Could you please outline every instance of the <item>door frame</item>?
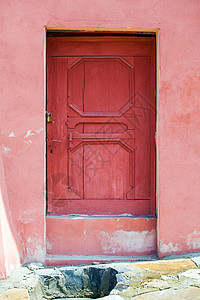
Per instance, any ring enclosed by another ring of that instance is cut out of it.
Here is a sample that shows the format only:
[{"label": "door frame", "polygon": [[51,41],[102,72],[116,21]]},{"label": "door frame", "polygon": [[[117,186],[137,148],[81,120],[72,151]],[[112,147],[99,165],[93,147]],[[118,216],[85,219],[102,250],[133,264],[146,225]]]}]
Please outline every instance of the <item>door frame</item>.
[{"label": "door frame", "polygon": [[[45,115],[46,117],[47,99],[47,75],[46,66],[47,62],[46,45],[46,40],[47,34],[58,35],[64,34],[69,35],[75,35],[79,36],[84,35],[102,35],[100,36],[107,35],[123,35],[143,36],[149,35],[155,36],[156,41],[155,50],[156,48],[155,59],[155,64],[156,64],[155,68],[156,74],[155,92],[156,112],[155,110],[156,115],[155,138],[155,199],[155,215],[157,218],[157,241],[159,241],[159,205],[158,182],[158,177],[159,173],[158,164],[159,159],[158,142],[158,124],[159,102],[159,28],[155,29],[141,28],[107,28],[101,27],[103,28],[93,27],[57,27],[45,26],[44,31],[44,54],[45,52],[44,59],[45,75],[44,79],[45,85]],[[47,205],[47,173],[46,162],[47,156],[45,151],[45,200]],[[45,122],[45,147],[46,145],[46,136],[47,132],[46,127],[46,119]]]}]

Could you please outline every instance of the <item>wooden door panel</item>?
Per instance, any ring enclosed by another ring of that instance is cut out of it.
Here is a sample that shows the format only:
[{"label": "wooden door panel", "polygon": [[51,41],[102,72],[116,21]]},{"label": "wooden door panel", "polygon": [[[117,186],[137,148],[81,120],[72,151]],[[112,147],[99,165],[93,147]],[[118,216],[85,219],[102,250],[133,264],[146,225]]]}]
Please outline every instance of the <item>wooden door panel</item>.
[{"label": "wooden door panel", "polygon": [[134,95],[134,69],[132,65],[120,57],[89,57],[81,58],[81,57],[68,67],[68,102],[69,106],[82,116],[118,116],[124,113],[133,105]]},{"label": "wooden door panel", "polygon": [[122,199],[126,199],[126,195],[132,186],[129,184],[133,184],[133,178],[132,174],[133,170],[133,153],[130,153],[130,150],[125,148],[119,143],[99,143],[98,145],[96,141],[94,145],[92,142],[84,145],[84,174],[86,175],[84,179],[84,199],[105,199],[111,200]]},{"label": "wooden door panel", "polygon": [[150,199],[150,193],[151,183],[150,179],[151,175],[151,146],[150,142],[151,136],[151,130],[150,126],[151,122],[151,112],[147,110],[144,112],[145,116],[143,113],[140,109],[136,109],[135,111],[138,116],[140,116],[140,120],[136,123],[136,127],[135,134],[137,142],[135,144],[135,152],[136,158],[135,156],[137,167],[136,165],[135,172],[135,178],[136,184],[135,191],[135,195],[137,199]]},{"label": "wooden door panel", "polygon": [[117,58],[101,58],[93,58],[85,62],[85,82],[84,105],[84,113],[91,113],[95,112],[104,115],[105,113],[116,114],[120,114],[120,111],[128,104],[129,104],[132,97],[134,81],[134,70],[132,66],[126,62],[121,58],[115,57]]},{"label": "wooden door panel", "polygon": [[138,56],[143,57],[152,55],[152,49],[154,46],[155,37],[91,37],[78,37],[61,37],[47,38],[48,48],[48,52],[52,57],[57,56],[57,57],[76,56],[91,56],[106,55],[113,56],[113,55],[122,57],[131,56],[137,57]]},{"label": "wooden door panel", "polygon": [[152,153],[155,153],[155,102],[151,100],[155,97],[154,91],[155,91],[152,78],[154,71],[152,68],[152,62],[150,57],[136,57],[135,60],[135,87],[136,87],[134,112],[135,118],[134,117],[135,123],[135,158],[136,162],[135,171],[135,199],[150,199],[152,207],[155,207],[155,176],[156,175],[152,176],[152,171],[155,172],[155,155]]},{"label": "wooden door panel", "polygon": [[[90,139],[79,140],[73,139],[74,144],[69,151],[69,162],[70,166],[69,173],[69,183],[70,191],[75,193],[78,196],[69,197],[69,193],[67,199],[108,199],[112,200],[119,199],[130,199],[130,191],[134,185],[134,150],[126,143],[122,140]],[[81,192],[82,188],[84,192],[84,196]],[[133,192],[132,194],[132,199],[134,199]],[[129,194],[129,198],[127,198],[127,194]]]},{"label": "wooden door panel", "polygon": [[134,201],[128,200],[130,199],[124,200],[117,200],[112,201],[108,200],[99,200],[95,199],[85,200],[63,200],[58,199],[56,200],[52,200],[51,211],[49,214],[56,215],[61,215],[68,214],[72,215],[76,214],[95,215],[111,215],[138,216],[147,216],[151,214],[150,201],[148,200],[139,200],[135,199]]},{"label": "wooden door panel", "polygon": [[83,161],[83,148],[81,147],[76,147],[76,144],[73,149],[73,151],[66,151],[68,155],[68,162],[69,166],[68,177],[69,179],[68,184],[69,196],[63,199],[83,199],[83,178],[84,174]]},{"label": "wooden door panel", "polygon": [[132,116],[130,116],[129,110],[125,115],[114,117],[116,116],[106,117],[105,118],[99,117],[82,117],[80,120],[80,117],[71,117],[70,113],[70,118],[66,119],[68,126],[69,129],[73,129],[80,133],[83,133],[83,128],[79,125],[83,126],[85,124],[87,125],[83,127],[85,133],[91,133],[95,134],[102,133],[118,134],[122,134],[128,132],[126,131],[135,130],[134,125],[134,118],[135,118],[134,114],[134,110],[132,110]]},{"label": "wooden door panel", "polygon": [[64,74],[65,67],[63,63],[65,63],[66,59],[60,58],[52,58],[49,60],[47,77],[48,103],[48,111],[52,112],[53,116],[53,122],[47,124],[47,170],[48,202],[48,211],[52,211],[52,203],[53,199],[61,199],[66,198],[66,187],[68,186],[68,182],[67,167],[68,161],[66,153],[67,141],[67,128],[65,124],[66,113],[67,109],[63,109],[63,101],[59,101],[66,97],[63,92],[62,89],[66,79],[65,76],[59,76],[60,72]]},{"label": "wooden door panel", "polygon": [[[52,40],[48,49],[48,71],[47,94],[48,98],[47,109],[52,112],[54,122],[47,124],[47,160],[48,212],[52,214],[74,214],[78,213],[91,214],[118,214],[147,215],[154,213],[155,181],[155,152],[154,147],[155,119],[154,69],[152,69],[152,61],[154,57],[151,51],[153,49],[151,41],[134,41],[126,40],[125,44],[116,39],[112,40],[99,40],[99,51],[95,41],[89,44],[82,40],[79,49],[76,41],[72,42],[67,41],[62,44],[57,38],[52,45]],[[140,47],[145,44],[145,49],[141,50],[140,54],[149,53],[146,57],[137,56]],[[54,55],[61,51],[66,51],[62,58]],[[71,51],[71,42],[74,47],[74,57]],[[129,54],[132,47],[133,56]],[[121,56],[123,47],[125,52]]]},{"label": "wooden door panel", "polygon": [[[68,118],[68,132],[72,139],[72,142],[70,143],[71,147],[76,139],[108,139],[115,139],[113,140],[122,139],[134,139],[135,137],[135,130],[129,127],[132,126],[134,121],[131,119],[127,118],[123,121],[122,122],[112,118],[107,119],[109,118],[100,119],[100,121],[93,121],[90,119],[83,122],[80,121],[80,118]],[[105,122],[102,121],[105,120]]]},{"label": "wooden door panel", "polygon": [[92,122],[90,121],[92,120],[76,124],[74,129],[77,133],[92,134],[102,134],[100,135],[107,134],[112,134],[119,135],[127,133],[128,129],[128,128],[127,124],[116,122],[110,120],[109,122],[102,122],[102,120],[98,122]]}]

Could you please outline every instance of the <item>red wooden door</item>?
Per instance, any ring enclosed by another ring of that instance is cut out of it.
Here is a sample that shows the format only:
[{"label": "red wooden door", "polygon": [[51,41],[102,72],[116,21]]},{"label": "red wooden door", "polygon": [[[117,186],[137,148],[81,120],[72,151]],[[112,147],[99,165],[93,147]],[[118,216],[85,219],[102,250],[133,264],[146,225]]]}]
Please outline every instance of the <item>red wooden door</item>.
[{"label": "red wooden door", "polygon": [[48,74],[47,83],[47,110],[52,113],[52,122],[47,124],[47,182],[48,214],[80,214],[113,215],[129,214],[134,215],[154,215],[155,196],[155,147],[154,143],[155,127],[155,83],[154,38],[106,37],[58,37],[48,39],[47,48],[48,52],[47,59]]}]

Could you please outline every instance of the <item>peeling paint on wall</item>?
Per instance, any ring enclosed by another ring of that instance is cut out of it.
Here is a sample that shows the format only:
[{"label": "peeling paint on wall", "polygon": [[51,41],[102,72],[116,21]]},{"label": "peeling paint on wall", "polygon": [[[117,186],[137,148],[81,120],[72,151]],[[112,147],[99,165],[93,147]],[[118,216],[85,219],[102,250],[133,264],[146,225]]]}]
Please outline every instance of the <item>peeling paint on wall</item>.
[{"label": "peeling paint on wall", "polygon": [[8,259],[9,257],[9,253],[8,256],[5,257],[5,263],[6,273],[9,274],[17,267],[21,266],[20,257],[19,253],[18,253],[16,254],[15,255],[15,260],[17,261],[17,265],[16,263],[11,263],[9,259]]},{"label": "peeling paint on wall", "polygon": [[35,236],[36,237],[29,237],[27,241],[26,249],[27,255],[26,262],[37,261],[44,261],[45,257],[45,251],[44,247],[41,246],[42,242],[39,238]]},{"label": "peeling paint on wall", "polygon": [[114,254],[121,251],[124,252],[130,252],[134,251],[140,253],[144,251],[144,249],[148,250],[149,251],[155,251],[156,230],[155,232],[154,228],[151,232],[145,231],[141,231],[143,232],[135,231],[130,231],[120,230],[110,234],[110,233],[103,231],[100,234],[99,239],[101,243],[101,246],[105,254]]},{"label": "peeling paint on wall", "polygon": [[29,144],[27,145],[32,144],[32,141],[31,140],[27,140],[29,141],[24,141],[24,143]]},{"label": "peeling paint on wall", "polygon": [[9,137],[16,137],[14,133],[15,132],[11,132],[8,136]]},{"label": "peeling paint on wall", "polygon": [[38,129],[40,130],[28,130],[25,136],[23,137],[26,138],[27,138],[34,135],[41,133],[43,130],[43,128]]},{"label": "peeling paint on wall", "polygon": [[36,210],[32,209],[33,210],[28,209],[27,210],[23,211],[25,210],[20,210],[20,214],[19,219],[23,224],[27,224],[33,222],[34,220],[34,216],[37,212]]},{"label": "peeling paint on wall", "polygon": [[171,243],[171,242],[167,244],[165,244],[161,242],[160,243],[160,251],[164,253],[177,252],[181,251],[181,249],[179,245],[179,244],[176,243],[176,244]]},{"label": "peeling paint on wall", "polygon": [[46,240],[46,248],[48,249],[52,249],[52,244],[47,238]]},{"label": "peeling paint on wall", "polygon": [[194,232],[188,235],[187,241],[186,243],[188,247],[192,250],[195,250],[200,249],[200,231],[194,230]]},{"label": "peeling paint on wall", "polygon": [[45,129],[41,128],[37,130],[28,130],[24,137],[25,141],[24,139],[24,143],[28,145],[32,144],[32,141],[30,139],[31,136],[36,136],[34,135],[39,134]]},{"label": "peeling paint on wall", "polygon": [[3,153],[7,153],[7,152],[11,151],[11,149],[3,144],[2,145],[2,151]]}]

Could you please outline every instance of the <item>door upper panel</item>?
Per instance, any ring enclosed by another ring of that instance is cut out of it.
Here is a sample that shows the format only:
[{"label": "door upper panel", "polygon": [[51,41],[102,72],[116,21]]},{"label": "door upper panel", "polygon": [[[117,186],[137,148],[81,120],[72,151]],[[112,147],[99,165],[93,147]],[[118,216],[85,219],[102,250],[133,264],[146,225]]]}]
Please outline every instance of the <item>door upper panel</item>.
[{"label": "door upper panel", "polygon": [[133,104],[134,94],[134,67],[126,60],[120,57],[107,57],[100,56],[96,57],[82,57],[76,60],[73,64],[68,66],[68,105],[82,116],[119,116],[126,112]]}]

